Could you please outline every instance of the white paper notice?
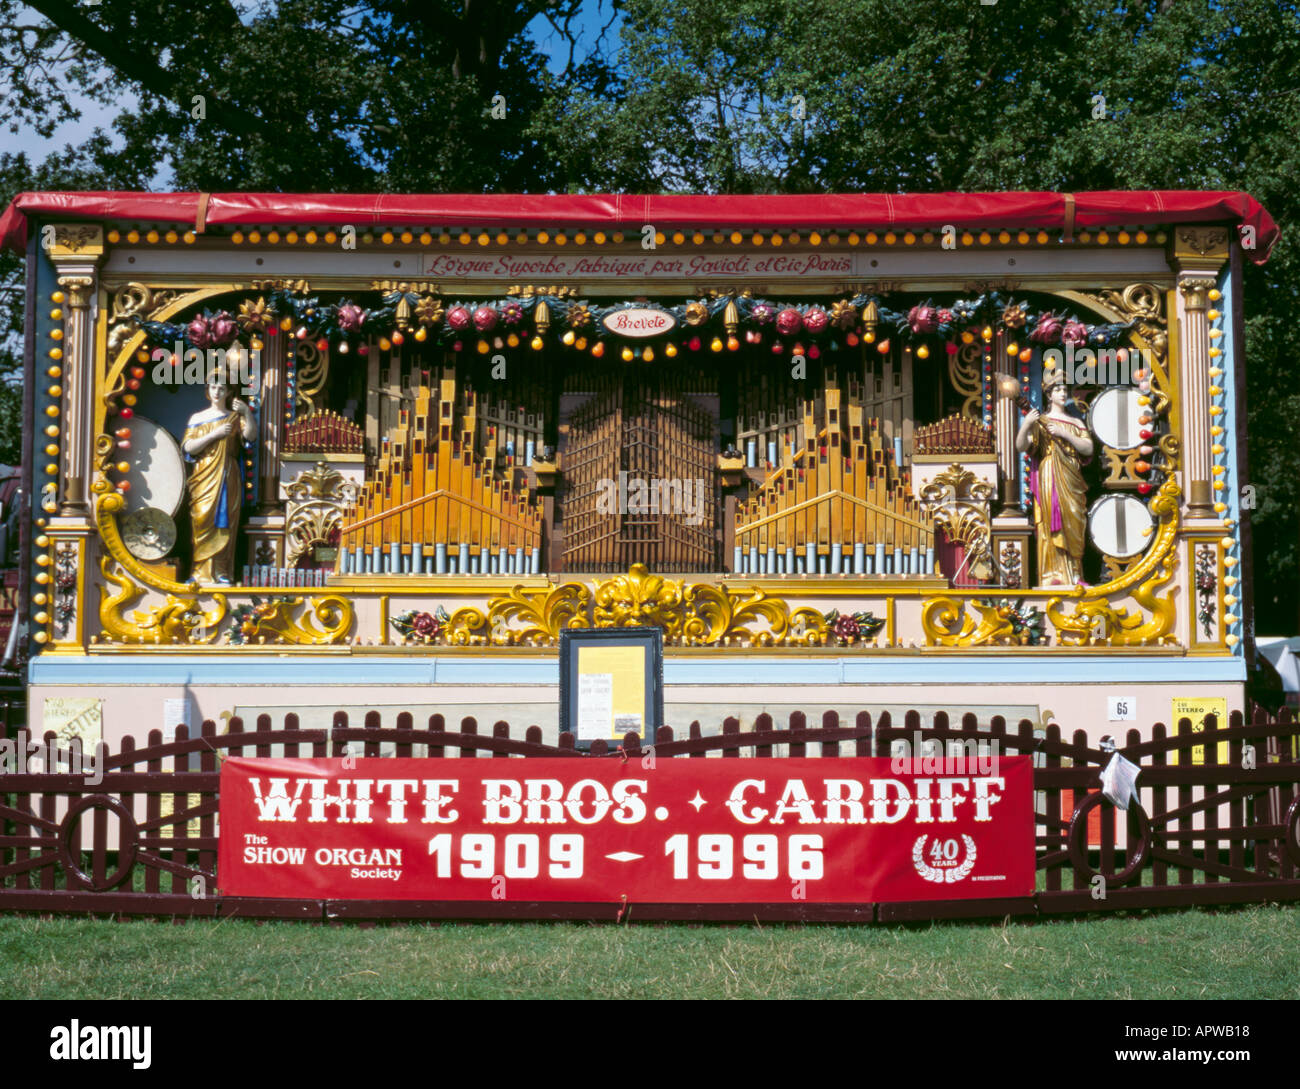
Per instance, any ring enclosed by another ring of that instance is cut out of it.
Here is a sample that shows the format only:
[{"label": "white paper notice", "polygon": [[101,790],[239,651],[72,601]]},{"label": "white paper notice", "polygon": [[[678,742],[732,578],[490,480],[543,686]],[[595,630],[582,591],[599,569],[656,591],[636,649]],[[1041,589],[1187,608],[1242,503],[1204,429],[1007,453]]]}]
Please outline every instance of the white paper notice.
[{"label": "white paper notice", "polygon": [[164,741],[170,742],[175,739],[177,725],[187,725],[190,737],[198,736],[200,723],[196,721],[192,697],[164,699],[162,730]]},{"label": "white paper notice", "polygon": [[608,739],[612,736],[613,718],[613,674],[592,673],[578,675],[578,708],[576,730],[577,740],[584,741],[599,739]]}]

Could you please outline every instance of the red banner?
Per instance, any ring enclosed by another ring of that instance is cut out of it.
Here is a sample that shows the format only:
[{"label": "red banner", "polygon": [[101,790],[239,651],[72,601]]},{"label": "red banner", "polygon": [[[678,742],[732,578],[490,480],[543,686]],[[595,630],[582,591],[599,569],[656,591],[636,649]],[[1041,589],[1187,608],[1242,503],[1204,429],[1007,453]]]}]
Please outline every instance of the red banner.
[{"label": "red banner", "polygon": [[1035,857],[1030,757],[904,761],[885,758],[698,759],[351,759],[228,759],[221,772],[219,882],[222,895],[321,899],[492,900],[671,903],[877,902],[1024,896],[1034,891]]}]

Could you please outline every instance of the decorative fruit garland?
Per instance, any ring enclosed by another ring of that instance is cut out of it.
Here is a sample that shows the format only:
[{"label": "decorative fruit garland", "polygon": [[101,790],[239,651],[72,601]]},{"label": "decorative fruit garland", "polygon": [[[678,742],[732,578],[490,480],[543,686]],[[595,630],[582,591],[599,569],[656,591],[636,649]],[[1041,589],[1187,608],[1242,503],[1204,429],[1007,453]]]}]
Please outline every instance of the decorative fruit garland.
[{"label": "decorative fruit garland", "polygon": [[1073,345],[1105,347],[1116,343],[1133,322],[1089,324],[1055,311],[1036,310],[992,292],[937,307],[930,298],[905,311],[883,306],[876,296],[858,295],[831,303],[783,303],[742,295],[693,300],[661,309],[675,319],[674,327],[662,335],[630,343],[601,324],[607,315],[648,305],[631,300],[604,307],[561,295],[535,295],[483,301],[444,301],[434,295],[403,291],[386,292],[369,309],[349,297],[323,303],[320,297],[278,290],[241,303],[234,315],[227,310],[196,314],[187,322],[143,322],[151,345],[262,350],[268,338],[281,335],[314,342],[317,350],[367,355],[371,339],[385,352],[410,340],[437,343],[454,352],[473,350],[482,354],[525,345],[538,351],[555,342],[599,358],[613,345],[620,348],[622,359],[652,361],[658,350],[670,357],[681,351],[737,351],[743,343],[769,346],[774,355],[797,354],[816,359],[823,351],[870,342],[886,354],[896,338],[923,359],[941,348],[954,355],[960,343],[991,342],[996,329],[1006,329],[1012,338],[1005,349],[1027,363],[1035,346]]}]

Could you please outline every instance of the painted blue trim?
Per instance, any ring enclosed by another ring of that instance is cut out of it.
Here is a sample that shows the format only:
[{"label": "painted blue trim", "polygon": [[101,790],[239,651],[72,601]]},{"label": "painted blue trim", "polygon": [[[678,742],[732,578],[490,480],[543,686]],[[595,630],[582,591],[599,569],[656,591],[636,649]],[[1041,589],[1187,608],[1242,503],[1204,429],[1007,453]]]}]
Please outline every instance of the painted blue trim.
[{"label": "painted blue trim", "polygon": [[[665,658],[665,683],[685,685],[780,685],[795,686],[857,684],[1075,684],[1224,682],[1245,683],[1245,664],[1241,658],[1037,657],[1024,655],[997,659],[968,656],[864,658]],[[558,659],[481,659],[425,657],[400,659],[284,658],[254,660],[241,656],[215,656],[198,659],[176,655],[141,658],[42,656],[29,663],[29,683],[47,685],[135,686],[140,685],[241,685],[323,687],[335,685],[558,685]]]}]

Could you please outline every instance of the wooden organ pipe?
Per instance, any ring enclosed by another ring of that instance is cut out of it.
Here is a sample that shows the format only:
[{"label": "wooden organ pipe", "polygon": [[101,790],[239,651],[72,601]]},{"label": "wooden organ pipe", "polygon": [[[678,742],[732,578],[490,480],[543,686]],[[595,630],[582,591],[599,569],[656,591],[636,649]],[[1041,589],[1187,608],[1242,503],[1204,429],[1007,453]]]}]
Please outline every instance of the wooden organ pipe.
[{"label": "wooden organ pipe", "polygon": [[339,574],[460,574],[516,576],[541,573],[542,505],[529,490],[524,472],[509,463],[496,427],[487,427],[481,451],[476,449],[480,409],[473,389],[466,389],[458,419],[454,369],[446,368],[439,377],[435,389],[421,380],[414,388],[414,407],[400,409],[397,423],[382,442],[375,471],[368,478],[355,505],[345,514],[341,536]]},{"label": "wooden organ pipe", "polygon": [[899,466],[895,442],[886,441],[875,418],[866,420],[859,385],[849,382],[847,404],[833,371],[828,368],[823,389],[804,401],[799,450],[783,460],[737,509],[732,571],[754,575],[826,574],[831,575],[934,575],[934,523],[911,492],[909,472]]}]

